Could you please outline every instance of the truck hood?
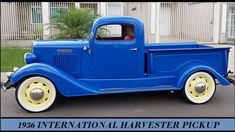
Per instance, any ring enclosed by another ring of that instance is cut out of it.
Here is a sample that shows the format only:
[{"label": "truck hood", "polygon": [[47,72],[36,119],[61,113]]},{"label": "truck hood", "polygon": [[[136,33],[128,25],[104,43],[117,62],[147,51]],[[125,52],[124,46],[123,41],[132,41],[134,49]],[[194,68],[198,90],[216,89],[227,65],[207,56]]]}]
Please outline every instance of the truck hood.
[{"label": "truck hood", "polygon": [[73,47],[80,47],[89,46],[89,42],[88,40],[80,39],[72,39],[68,40],[39,40],[33,41],[33,48],[46,47],[48,48],[51,47],[63,48],[68,47],[68,48]]},{"label": "truck hood", "polygon": [[52,65],[59,68],[64,71],[77,77],[80,73],[81,60],[83,53],[84,55],[83,48],[85,46],[89,48],[89,42],[86,40],[81,40],[75,39],[77,40],[51,40],[35,41],[33,42],[32,53],[32,54],[27,56],[31,56],[31,57],[33,61],[27,61],[30,62],[43,63],[45,64]]}]

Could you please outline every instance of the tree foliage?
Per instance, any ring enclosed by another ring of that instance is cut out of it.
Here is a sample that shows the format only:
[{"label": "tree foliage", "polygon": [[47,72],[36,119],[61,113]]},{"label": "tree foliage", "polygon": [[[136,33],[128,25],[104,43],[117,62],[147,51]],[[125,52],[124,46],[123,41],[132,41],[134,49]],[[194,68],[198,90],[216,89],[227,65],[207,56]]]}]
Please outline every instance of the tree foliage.
[{"label": "tree foliage", "polygon": [[95,19],[99,17],[99,16],[95,14],[93,10],[89,8],[76,8],[73,6],[69,7],[71,8],[65,9],[61,9],[58,14],[58,15],[52,17],[53,22],[54,23],[50,26],[58,29],[59,33],[55,35],[52,36],[52,39],[62,39],[73,38],[71,39],[85,38],[89,35],[92,25]]}]

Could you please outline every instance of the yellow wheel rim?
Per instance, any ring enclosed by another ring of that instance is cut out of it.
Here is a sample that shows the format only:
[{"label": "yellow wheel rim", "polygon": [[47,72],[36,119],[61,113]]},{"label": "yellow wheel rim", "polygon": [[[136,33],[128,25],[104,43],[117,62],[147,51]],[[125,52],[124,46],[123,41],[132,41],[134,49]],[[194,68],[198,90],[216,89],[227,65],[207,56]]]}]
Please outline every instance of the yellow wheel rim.
[{"label": "yellow wheel rim", "polygon": [[[21,94],[23,100],[28,106],[33,107],[41,107],[47,104],[48,104],[48,103],[51,98],[51,92],[50,87],[47,83],[40,80],[33,80],[35,81],[31,81],[24,86],[23,88],[23,92]],[[37,89],[38,89],[38,88],[42,90],[44,94],[43,95],[41,98],[36,100],[32,98],[30,94],[32,90]]]},{"label": "yellow wheel rim", "polygon": [[[205,76],[200,76],[193,78],[190,82],[188,86],[188,89],[191,96],[192,97],[197,100],[200,100],[208,96],[208,95],[211,91],[211,86],[209,82],[207,77]],[[198,87],[196,86],[200,83],[203,84],[205,88],[202,92],[198,92],[196,88]]]}]

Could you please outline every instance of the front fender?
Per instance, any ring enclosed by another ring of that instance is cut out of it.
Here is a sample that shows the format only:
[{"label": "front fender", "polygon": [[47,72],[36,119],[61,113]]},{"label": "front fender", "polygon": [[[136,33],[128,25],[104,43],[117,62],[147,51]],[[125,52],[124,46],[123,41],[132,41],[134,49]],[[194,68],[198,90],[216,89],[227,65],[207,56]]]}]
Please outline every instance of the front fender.
[{"label": "front fender", "polygon": [[228,80],[226,79],[220,74],[215,70],[212,68],[206,65],[194,65],[196,66],[192,66],[189,68],[183,68],[178,76],[179,78],[177,86],[179,88],[183,88],[186,81],[189,77],[191,75],[196,72],[200,71],[204,71],[207,72],[213,76],[219,81],[221,85],[228,85],[230,84]]},{"label": "front fender", "polygon": [[60,93],[64,96],[68,97],[72,96],[87,95],[92,95],[97,93],[97,91],[90,88],[90,85],[87,84],[78,80],[72,76],[63,71],[56,67],[49,65],[41,63],[33,63],[31,64],[25,65],[25,66],[17,70],[13,75],[11,79],[11,83],[13,84],[17,84],[20,80],[28,76],[42,76],[46,77],[52,81]]}]

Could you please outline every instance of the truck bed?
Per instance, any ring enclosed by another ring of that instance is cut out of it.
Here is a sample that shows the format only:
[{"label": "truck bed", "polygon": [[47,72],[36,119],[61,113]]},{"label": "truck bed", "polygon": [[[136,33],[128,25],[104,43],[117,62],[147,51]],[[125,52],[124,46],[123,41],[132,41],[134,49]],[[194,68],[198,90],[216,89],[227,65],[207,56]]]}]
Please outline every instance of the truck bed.
[{"label": "truck bed", "polygon": [[147,43],[145,44],[145,48],[146,50],[153,49],[171,49],[186,48],[210,48],[210,46],[208,46],[202,45],[196,42],[172,42],[168,43],[164,42],[162,43]]},{"label": "truck bed", "polygon": [[149,77],[150,76],[171,76],[175,72],[176,74],[178,70],[184,66],[189,65],[195,65],[199,64],[208,66],[216,70],[222,75],[226,75],[227,73],[228,57],[229,47],[214,48],[214,47],[202,45],[198,43],[194,42],[178,42],[176,43],[151,43],[145,44],[145,73],[147,73]]}]

